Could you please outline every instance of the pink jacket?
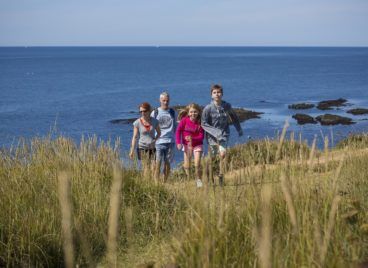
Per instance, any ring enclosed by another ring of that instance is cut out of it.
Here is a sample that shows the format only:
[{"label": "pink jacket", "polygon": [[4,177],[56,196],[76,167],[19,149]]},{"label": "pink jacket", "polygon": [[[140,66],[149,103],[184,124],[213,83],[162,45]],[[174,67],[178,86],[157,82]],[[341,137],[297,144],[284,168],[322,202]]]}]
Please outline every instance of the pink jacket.
[{"label": "pink jacket", "polygon": [[188,116],[184,116],[181,120],[177,128],[176,133],[176,144],[181,144],[188,145],[188,143],[185,138],[190,135],[192,139],[192,147],[195,147],[203,144],[204,135],[204,131],[199,122],[192,122]]}]

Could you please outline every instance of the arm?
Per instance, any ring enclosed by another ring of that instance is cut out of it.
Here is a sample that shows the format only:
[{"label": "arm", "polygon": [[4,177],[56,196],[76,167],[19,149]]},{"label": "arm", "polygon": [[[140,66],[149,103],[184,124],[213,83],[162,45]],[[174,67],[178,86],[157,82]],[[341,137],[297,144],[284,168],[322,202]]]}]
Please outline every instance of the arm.
[{"label": "arm", "polygon": [[228,112],[228,113],[240,137],[241,135],[242,137],[243,133],[242,129],[240,125],[239,119],[235,112],[232,108],[230,104],[229,103]]},{"label": "arm", "polygon": [[139,128],[135,127],[133,129],[133,135],[131,143],[131,147],[130,149],[129,156],[132,160],[133,159],[134,153],[134,151],[138,135],[138,129]]},{"label": "arm", "polygon": [[176,130],[175,134],[176,138],[176,142],[178,150],[181,150],[182,146],[182,142],[181,140],[182,136],[182,132],[184,128],[184,120],[182,119],[179,124]]},{"label": "arm", "polygon": [[159,125],[158,123],[155,129],[156,131],[156,135],[154,139],[156,142],[161,135],[161,131]]}]

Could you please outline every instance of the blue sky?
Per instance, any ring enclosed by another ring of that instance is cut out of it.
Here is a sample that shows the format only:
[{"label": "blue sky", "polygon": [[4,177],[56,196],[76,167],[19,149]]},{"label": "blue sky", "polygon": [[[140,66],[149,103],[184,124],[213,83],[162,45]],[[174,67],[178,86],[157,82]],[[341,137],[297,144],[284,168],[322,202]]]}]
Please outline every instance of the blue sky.
[{"label": "blue sky", "polygon": [[202,45],[278,46],[368,46],[368,0],[260,0],[256,1],[238,0],[188,0],[184,1],[164,0],[137,0],[133,1],[115,0],[63,0],[59,1],[45,0],[0,0],[0,46],[63,45]]}]

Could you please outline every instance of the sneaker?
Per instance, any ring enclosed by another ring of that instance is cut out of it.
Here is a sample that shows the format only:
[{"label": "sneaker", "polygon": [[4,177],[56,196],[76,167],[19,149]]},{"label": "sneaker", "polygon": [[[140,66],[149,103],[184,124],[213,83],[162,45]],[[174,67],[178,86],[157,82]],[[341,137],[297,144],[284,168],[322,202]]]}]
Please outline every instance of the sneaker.
[{"label": "sneaker", "polygon": [[197,188],[201,188],[203,185],[202,180],[201,179],[197,179],[196,182],[196,184]]},{"label": "sneaker", "polygon": [[224,179],[223,175],[219,175],[219,184],[222,188],[224,185]]}]

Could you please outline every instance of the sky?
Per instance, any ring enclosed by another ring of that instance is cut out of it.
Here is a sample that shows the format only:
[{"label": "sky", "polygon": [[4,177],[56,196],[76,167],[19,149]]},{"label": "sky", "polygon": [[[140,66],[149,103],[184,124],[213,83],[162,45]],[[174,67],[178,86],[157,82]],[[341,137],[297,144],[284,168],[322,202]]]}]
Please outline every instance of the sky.
[{"label": "sky", "polygon": [[0,46],[157,46],[304,46],[368,46],[368,0],[259,0],[255,1],[241,0],[136,0],[132,1],[120,0],[5,0],[0,0]]}]

